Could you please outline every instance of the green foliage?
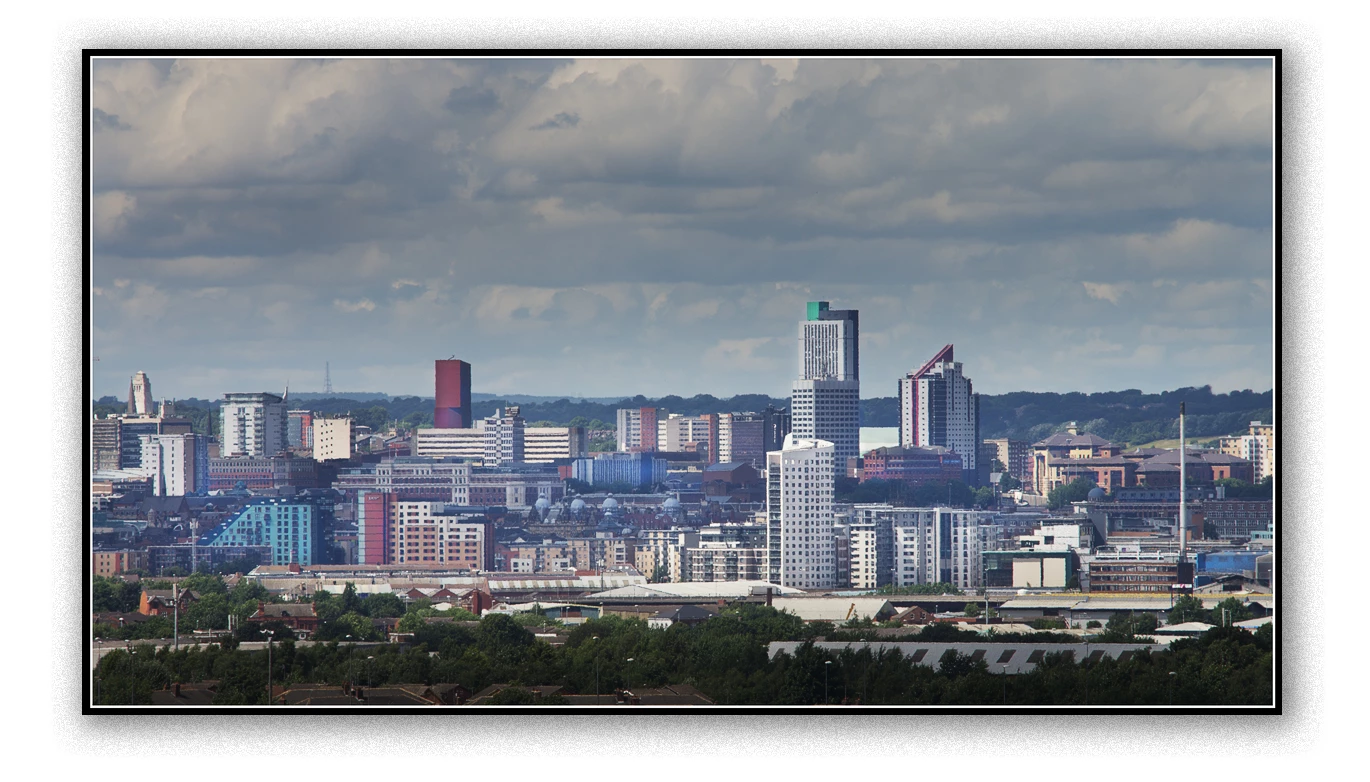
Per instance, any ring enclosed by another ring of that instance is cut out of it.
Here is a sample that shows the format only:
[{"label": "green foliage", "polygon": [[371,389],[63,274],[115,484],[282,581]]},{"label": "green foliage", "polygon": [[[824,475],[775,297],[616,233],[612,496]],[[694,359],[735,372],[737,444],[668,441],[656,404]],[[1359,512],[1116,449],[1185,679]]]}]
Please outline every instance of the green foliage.
[{"label": "green foliage", "polygon": [[1029,621],[1029,626],[1037,630],[1047,630],[1066,629],[1066,623],[1062,620],[1058,618],[1046,617],[1040,617]]},{"label": "green foliage", "polygon": [[[1252,612],[1242,601],[1236,598],[1229,597],[1210,610],[1206,621],[1210,624],[1217,625],[1228,625],[1253,618]],[[1223,616],[1226,610],[1226,617]]]},{"label": "green foliage", "polygon": [[1167,617],[1167,624],[1178,624],[1193,621],[1207,621],[1210,617],[1209,613],[1203,606],[1202,600],[1191,595],[1182,595],[1174,600],[1174,604]]},{"label": "green foliage", "polygon": [[372,618],[403,616],[406,612],[405,606],[398,596],[390,592],[379,592],[367,596],[361,603],[362,613]]},{"label": "green foliage", "polygon": [[1132,612],[1115,612],[1110,618],[1102,633],[1095,637],[1099,643],[1130,643],[1139,641],[1139,636],[1145,637],[1157,629],[1158,622],[1154,614],[1148,613],[1136,614]]},{"label": "green foliage", "polygon": [[[827,698],[830,703],[907,704],[980,704],[1067,705],[1088,704],[1149,705],[1169,703],[1172,685],[1175,704],[1240,705],[1270,703],[1273,638],[1268,626],[1255,633],[1220,627],[1199,638],[1178,641],[1165,651],[1140,653],[1121,663],[1109,656],[1088,667],[1060,654],[1049,654],[1036,671],[1004,679],[983,663],[964,655],[948,655],[936,666],[914,663],[896,651],[874,653],[869,649],[825,652],[806,642],[794,653],[768,657],[765,644],[774,640],[804,640],[817,634],[796,617],[761,605],[747,604],[723,609],[719,616],[693,627],[676,625],[664,631],[649,630],[643,622],[612,617],[590,621],[569,631],[566,645],[554,648],[531,638],[510,616],[488,616],[476,630],[446,622],[421,627],[413,646],[403,649],[389,645],[360,649],[348,644],[319,644],[297,648],[289,639],[274,645],[271,676],[275,682],[372,682],[376,684],[457,682],[475,692],[493,683],[510,683],[509,702],[527,703],[532,686],[557,684],[576,694],[606,693],[629,682],[642,689],[676,683],[690,683],[720,704],[814,704]],[[149,703],[150,692],[178,681],[220,680],[217,703],[265,704],[266,652],[190,645],[175,653],[144,645],[132,658],[122,649],[107,654],[96,667],[96,695],[100,703]],[[921,641],[970,641],[986,638],[950,624],[935,624],[911,637]],[[1048,644],[1074,639],[1038,632],[1027,636],[994,634],[993,639]],[[874,633],[873,629],[834,630],[830,633]]]},{"label": "green foliage", "polygon": [[198,595],[213,594],[226,594],[228,589],[220,575],[198,572],[183,579],[179,585],[182,590],[188,590],[194,592]]},{"label": "green foliage", "polygon": [[1273,480],[1270,476],[1254,484],[1250,484],[1244,481],[1229,478],[1219,479],[1214,482],[1216,486],[1224,486],[1226,499],[1239,500],[1273,500]]},{"label": "green foliage", "polygon": [[993,508],[997,502],[996,494],[993,488],[986,486],[975,489],[974,500],[974,505],[984,508]]},{"label": "green foliage", "polygon": [[999,486],[1000,492],[1006,492],[1016,490],[1022,488],[1022,482],[1008,473],[1004,472],[1000,475]]},{"label": "green foliage", "polygon": [[1087,478],[1082,477],[1076,479],[1069,483],[1057,487],[1048,491],[1048,507],[1053,510],[1068,506],[1074,502],[1080,502],[1087,499],[1089,491],[1095,488],[1096,484]]},{"label": "green foliage", "polygon": [[934,582],[936,583],[901,586],[887,585],[877,590],[876,594],[885,595],[954,595],[959,596],[963,594],[959,589],[952,584],[944,582]]},{"label": "green foliage", "polygon": [[979,603],[971,601],[966,603],[964,609],[964,614],[969,617],[978,617],[981,613],[982,609]]},{"label": "green foliage", "polygon": [[1096,620],[1091,620],[1087,622],[1086,627],[1088,629],[1102,628],[1103,624]]},{"label": "green foliage", "polygon": [[95,576],[93,580],[93,592],[92,609],[97,612],[107,612],[130,613],[138,609],[143,588],[136,583],[126,582],[121,579]]}]

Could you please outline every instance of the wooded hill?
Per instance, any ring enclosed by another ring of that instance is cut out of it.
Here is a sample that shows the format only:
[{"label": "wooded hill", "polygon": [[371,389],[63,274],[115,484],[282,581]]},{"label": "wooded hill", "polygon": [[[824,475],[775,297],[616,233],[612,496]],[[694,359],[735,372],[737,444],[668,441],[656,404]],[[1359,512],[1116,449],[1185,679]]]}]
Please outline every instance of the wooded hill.
[{"label": "wooded hill", "polygon": [[[1135,389],[1114,392],[1082,393],[1016,392],[999,395],[981,395],[981,435],[985,439],[1007,437],[1035,442],[1063,429],[1074,420],[1082,430],[1129,446],[1178,436],[1178,412],[1180,401],[1187,404],[1186,433],[1187,437],[1213,437],[1245,433],[1250,421],[1272,422],[1273,392],[1236,391],[1217,395],[1207,386],[1148,394]],[[565,399],[519,405],[525,421],[613,428],[618,408],[652,406],[687,415],[764,410],[766,406],[787,407],[789,400],[754,393],[722,399],[706,394],[685,398],[673,395],[659,398],[627,397],[616,403]],[[432,397],[408,396],[386,400],[310,399],[307,408],[323,414],[351,414],[358,422],[377,428],[392,420],[410,425],[432,425]],[[862,426],[893,427],[898,425],[898,400],[894,396],[861,400]],[[215,401],[189,399],[177,401],[177,409],[200,424]],[[509,404],[502,398],[473,402],[474,417],[484,417]],[[113,397],[104,397],[95,404],[96,413],[122,410],[122,405]]]}]

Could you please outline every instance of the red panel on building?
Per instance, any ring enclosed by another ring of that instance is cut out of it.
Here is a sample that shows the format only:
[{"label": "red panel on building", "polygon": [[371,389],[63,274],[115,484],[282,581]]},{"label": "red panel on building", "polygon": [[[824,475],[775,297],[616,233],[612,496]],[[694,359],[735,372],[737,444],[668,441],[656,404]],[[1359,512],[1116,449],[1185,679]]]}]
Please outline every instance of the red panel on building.
[{"label": "red panel on building", "polygon": [[363,544],[364,560],[359,564],[374,564],[379,565],[390,564],[389,552],[390,548],[390,511],[393,494],[379,492],[368,492],[363,494],[360,506],[361,513],[358,522],[358,535]]},{"label": "red panel on building", "polygon": [[460,360],[436,360],[435,365],[435,401],[434,428],[472,428],[471,395],[471,368],[468,363]]}]

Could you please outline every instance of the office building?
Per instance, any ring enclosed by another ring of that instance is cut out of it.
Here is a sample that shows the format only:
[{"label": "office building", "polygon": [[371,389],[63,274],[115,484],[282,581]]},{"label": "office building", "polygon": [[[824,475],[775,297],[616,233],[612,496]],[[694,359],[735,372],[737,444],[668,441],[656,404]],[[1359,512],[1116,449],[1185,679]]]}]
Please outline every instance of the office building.
[{"label": "office building", "polygon": [[353,437],[352,420],[348,418],[317,418],[312,421],[312,449],[313,459],[317,461],[346,460],[351,458]]},{"label": "office building", "polygon": [[439,429],[468,428],[473,424],[471,405],[471,366],[465,361],[450,359],[435,361],[435,398],[434,427]]},{"label": "office building", "polygon": [[666,459],[654,457],[651,453],[635,452],[631,453],[598,453],[592,458],[578,458],[572,464],[572,478],[596,486],[610,486],[622,484],[638,487],[650,487],[665,482],[669,465]]},{"label": "office building", "polygon": [[150,417],[158,415],[153,402],[150,380],[144,371],[139,371],[131,378],[126,413],[131,416],[145,416]]},{"label": "office building", "polygon": [[833,513],[835,444],[820,440],[806,440],[791,432],[782,450],[767,454],[767,515],[768,581],[782,585],[805,589],[834,588],[836,579],[835,549],[833,535]]},{"label": "office building", "polygon": [[282,397],[268,393],[228,393],[221,404],[222,416],[222,435],[220,447],[220,456],[225,458],[238,456],[259,457],[271,457],[288,449],[286,405]]},{"label": "office building", "polygon": [[522,463],[525,459],[525,423],[518,406],[511,406],[496,411],[494,415],[484,419],[483,466],[493,467],[511,463]]},{"label": "office building", "polygon": [[792,433],[800,439],[825,441],[833,444],[835,456],[833,464],[834,477],[844,476],[848,458],[859,457],[860,400],[859,371],[859,320],[857,310],[830,310],[827,302],[808,302],[807,319],[799,324],[799,354],[800,378],[793,383],[790,408]]},{"label": "office building", "polygon": [[712,415],[692,416],[685,416],[678,414],[670,414],[664,419],[658,419],[658,431],[655,450],[674,453],[699,450],[697,445],[715,440],[711,449],[715,457],[717,452],[717,416]]},{"label": "office building", "polygon": [[122,419],[112,416],[107,418],[101,418],[92,420],[91,439],[91,467],[92,471],[108,471],[121,469],[122,461],[122,442],[121,433]]},{"label": "office building", "polygon": [[[1061,484],[1066,478],[1062,463],[1067,461],[1120,456],[1122,451],[1121,447],[1096,435],[1085,433],[1080,433],[1076,423],[1071,421],[1065,432],[1055,434],[1033,445],[1032,468],[1032,487],[1034,494],[1045,495]],[[1117,478],[1120,485],[1126,484],[1126,477],[1120,473]]]},{"label": "office building", "polygon": [[[415,455],[435,457],[453,457],[469,460],[475,464],[484,464],[488,453],[498,454],[500,430],[496,427],[487,429],[487,419],[476,422],[475,427],[467,429],[417,429],[413,436]],[[522,462],[530,464],[547,464],[560,460],[584,457],[588,454],[588,438],[584,427],[530,427],[522,425]],[[517,435],[511,422],[507,428],[506,453],[513,455]]]},{"label": "office building", "polygon": [[417,564],[427,566],[441,565],[470,570],[489,570],[493,567],[494,549],[493,525],[484,514],[485,509],[459,506],[444,502],[405,500],[392,493],[364,493],[359,502],[358,532],[359,540],[358,559],[360,564]]},{"label": "office building", "polygon": [[[766,448],[766,422],[763,414],[748,412],[718,414],[718,448],[717,461],[721,463],[743,462],[759,470],[764,467]],[[783,436],[778,442],[783,443]]]},{"label": "office building", "polygon": [[310,565],[322,562],[323,545],[322,536],[323,509],[312,500],[293,498],[251,498],[243,508],[198,539],[197,547],[265,547],[271,551],[270,564],[277,565],[295,564]]},{"label": "office building", "polygon": [[901,481],[912,487],[920,486],[925,483],[944,483],[952,479],[962,480],[964,473],[963,457],[949,449],[941,447],[896,447],[876,448],[863,456],[861,482],[870,480]]},{"label": "office building", "polygon": [[954,361],[953,345],[947,345],[929,361],[900,380],[900,445],[906,447],[927,447],[938,446],[950,449],[962,457],[964,481],[971,485],[979,485],[979,396],[973,392],[971,380],[964,375],[962,364]]},{"label": "office building", "polygon": [[404,499],[421,499],[442,501],[461,506],[471,505],[470,496],[472,465],[459,459],[414,456],[384,459],[379,462],[341,470],[333,484],[333,488],[359,496],[366,492],[390,492]]}]

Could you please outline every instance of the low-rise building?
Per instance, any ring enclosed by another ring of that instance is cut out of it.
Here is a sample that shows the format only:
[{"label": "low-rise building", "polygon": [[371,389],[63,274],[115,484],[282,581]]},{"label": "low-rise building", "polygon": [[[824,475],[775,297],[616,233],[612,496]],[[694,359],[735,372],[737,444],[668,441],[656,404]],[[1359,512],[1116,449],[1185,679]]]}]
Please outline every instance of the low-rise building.
[{"label": "low-rise building", "polygon": [[111,577],[127,573],[148,570],[148,555],[146,550],[127,549],[109,550],[96,549],[92,553],[93,572],[95,576]]}]

